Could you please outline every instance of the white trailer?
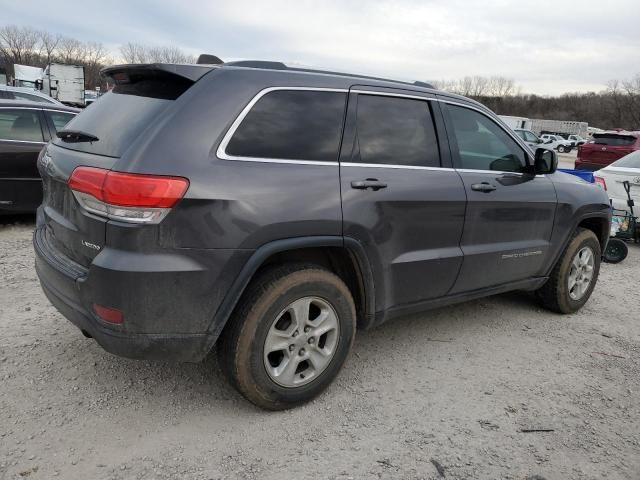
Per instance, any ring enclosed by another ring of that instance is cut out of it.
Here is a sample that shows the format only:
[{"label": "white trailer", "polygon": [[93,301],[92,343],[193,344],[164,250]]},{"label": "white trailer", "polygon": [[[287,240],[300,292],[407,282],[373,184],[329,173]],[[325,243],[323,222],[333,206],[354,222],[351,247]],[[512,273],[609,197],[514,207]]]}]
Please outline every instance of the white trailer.
[{"label": "white trailer", "polygon": [[512,129],[520,129],[531,130],[531,120],[527,118],[523,117],[501,115],[499,116],[504,123]]},{"label": "white trailer", "polygon": [[42,81],[43,70],[38,67],[14,64],[14,86],[19,87],[24,87],[36,89],[38,82]]},{"label": "white trailer", "polygon": [[535,132],[538,136],[545,133],[554,134],[564,134],[571,135],[569,134],[579,135],[584,138],[587,138],[588,128],[588,122],[568,121],[549,120],[541,119],[532,119],[532,126],[531,130]]},{"label": "white trailer", "polygon": [[45,68],[42,77],[42,89],[44,93],[61,102],[70,105],[85,107],[85,78],[83,66],[52,63]]}]

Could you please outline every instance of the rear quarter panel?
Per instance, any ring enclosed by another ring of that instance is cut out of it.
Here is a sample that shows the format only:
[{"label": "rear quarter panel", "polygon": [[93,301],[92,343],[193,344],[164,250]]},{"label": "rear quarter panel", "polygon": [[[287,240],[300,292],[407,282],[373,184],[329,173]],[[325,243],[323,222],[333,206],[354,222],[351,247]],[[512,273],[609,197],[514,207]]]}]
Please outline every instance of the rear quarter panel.
[{"label": "rear quarter panel", "polygon": [[[190,186],[184,198],[158,227],[161,247],[185,248],[255,249],[270,241],[301,236],[342,235],[341,219],[339,169],[336,157],[336,165],[282,164],[217,159],[216,150],[225,133],[243,109],[260,90],[273,86],[314,86],[314,78],[305,79],[277,72],[236,70],[230,68],[215,70],[206,75],[170,106],[162,118],[145,132],[144,138],[122,156],[113,169],[122,171],[184,176],[190,180]],[[319,87],[345,88],[342,84],[332,86],[331,81],[320,79]]]}]

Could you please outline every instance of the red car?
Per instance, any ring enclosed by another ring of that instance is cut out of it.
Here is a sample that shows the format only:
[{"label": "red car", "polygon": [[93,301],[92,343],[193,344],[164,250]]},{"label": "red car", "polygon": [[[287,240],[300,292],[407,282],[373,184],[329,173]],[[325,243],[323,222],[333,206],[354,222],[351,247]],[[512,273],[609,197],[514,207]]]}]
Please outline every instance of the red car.
[{"label": "red car", "polygon": [[591,141],[579,146],[575,163],[575,170],[587,170],[594,171],[605,167],[622,157],[636,150],[640,150],[640,131],[633,131],[616,130],[599,133],[594,133]]}]

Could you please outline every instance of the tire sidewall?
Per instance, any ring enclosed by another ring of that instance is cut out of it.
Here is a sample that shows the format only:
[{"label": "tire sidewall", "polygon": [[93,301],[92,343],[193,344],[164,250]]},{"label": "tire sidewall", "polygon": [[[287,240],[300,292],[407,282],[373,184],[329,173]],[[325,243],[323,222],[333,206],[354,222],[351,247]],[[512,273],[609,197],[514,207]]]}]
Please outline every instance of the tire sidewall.
[{"label": "tire sidewall", "polygon": [[[323,391],[335,378],[346,360],[354,339],[356,324],[355,311],[349,290],[333,274],[319,270],[303,270],[289,275],[278,280],[259,297],[246,319],[239,340],[237,359],[239,383],[244,383],[275,409],[280,407],[284,408],[308,401]],[[296,300],[309,296],[319,297],[328,302],[335,311],[339,321],[339,331],[336,351],[329,365],[312,381],[299,387],[288,388],[277,384],[268,375],[264,362],[264,347],[266,336],[277,316],[290,304]]]},{"label": "tire sidewall", "polygon": [[[558,303],[562,310],[568,313],[577,311],[588,301],[594,289],[598,279],[601,260],[601,251],[599,242],[593,233],[589,231],[583,231],[574,238],[567,249],[562,261],[558,286]],[[592,279],[588,289],[580,299],[576,300],[572,299],[569,294],[568,279],[572,263],[577,253],[584,247],[590,247],[594,256],[594,267]]]}]

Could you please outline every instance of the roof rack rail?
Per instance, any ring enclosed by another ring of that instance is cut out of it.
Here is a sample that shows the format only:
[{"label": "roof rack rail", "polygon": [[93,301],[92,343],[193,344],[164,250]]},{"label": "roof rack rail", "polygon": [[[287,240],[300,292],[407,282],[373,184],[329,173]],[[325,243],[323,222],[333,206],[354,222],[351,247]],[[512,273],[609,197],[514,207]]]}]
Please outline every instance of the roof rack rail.
[{"label": "roof rack rail", "polygon": [[416,81],[412,83],[414,84],[414,85],[426,88],[430,88],[432,89],[436,88],[431,84],[423,81]]},{"label": "roof rack rail", "polygon": [[289,66],[282,62],[274,61],[247,60],[224,62],[222,66],[228,66],[250,68],[276,70],[284,70],[307,73],[314,73],[364,79],[390,82],[416,86],[426,88],[435,89],[434,85],[421,81],[410,82],[360,74],[356,74],[341,72],[326,70]]},{"label": "roof rack rail", "polygon": [[227,62],[223,65],[230,66],[253,68],[267,69],[278,70],[286,70],[291,69],[281,62],[271,61],[249,60],[243,60],[241,61],[237,61]]}]

